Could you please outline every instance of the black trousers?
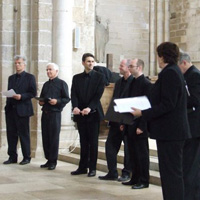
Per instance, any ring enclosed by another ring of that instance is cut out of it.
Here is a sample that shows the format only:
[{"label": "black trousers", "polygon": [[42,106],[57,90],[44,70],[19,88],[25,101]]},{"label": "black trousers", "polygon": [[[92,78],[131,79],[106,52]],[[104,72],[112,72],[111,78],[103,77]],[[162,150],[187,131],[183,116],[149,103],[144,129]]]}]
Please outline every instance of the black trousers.
[{"label": "black trousers", "polygon": [[96,170],[96,166],[98,153],[98,142],[99,130],[99,126],[100,122],[98,121],[91,121],[83,120],[85,121],[81,121],[77,122],[78,132],[79,130],[80,142],[81,149],[79,165],[79,169],[82,170],[89,168],[90,172],[92,170]]},{"label": "black trousers", "polygon": [[131,168],[127,142],[127,135],[122,131],[120,131],[120,127],[121,126],[117,125],[112,126],[111,124],[109,131],[106,143],[106,152],[107,164],[109,172],[109,174],[114,176],[118,176],[117,167],[117,155],[119,151],[122,141],[124,142],[124,167],[122,170],[122,175],[130,175]]},{"label": "black trousers", "polygon": [[200,138],[193,138],[185,141],[185,143],[183,151],[183,171],[184,175],[185,195],[185,199],[183,200],[199,200],[200,198],[200,180],[198,176],[199,176],[200,170]]},{"label": "black trousers", "polygon": [[42,138],[43,146],[45,157],[48,161],[48,162],[53,164],[57,164],[58,155],[59,143],[59,139],[61,123],[61,112],[47,112],[43,111],[42,116],[41,123],[42,121]]},{"label": "black trousers", "polygon": [[165,141],[157,140],[157,149],[159,162],[159,166],[161,178],[163,196],[164,200],[184,200],[184,191],[183,170],[183,149],[185,141]]},{"label": "black trousers", "polygon": [[132,176],[131,180],[136,183],[150,184],[149,183],[149,151],[148,138],[142,138],[138,139],[134,138],[129,138],[128,142],[130,151],[130,157],[132,168]]},{"label": "black trousers", "polygon": [[31,159],[30,142],[30,134],[29,121],[30,117],[20,117],[17,113],[16,109],[12,109],[7,112],[6,113],[6,124],[7,132],[8,150],[8,154],[10,159],[17,160],[18,155],[17,153],[17,149],[18,137],[20,140],[21,146],[24,159]]}]

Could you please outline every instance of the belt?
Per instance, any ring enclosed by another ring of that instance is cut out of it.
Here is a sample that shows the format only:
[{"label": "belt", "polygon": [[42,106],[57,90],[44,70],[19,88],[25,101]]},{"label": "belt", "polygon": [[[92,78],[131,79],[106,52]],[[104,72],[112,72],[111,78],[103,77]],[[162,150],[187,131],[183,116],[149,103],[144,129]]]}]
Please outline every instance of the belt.
[{"label": "belt", "polygon": [[53,112],[51,111],[42,111],[46,114],[49,114]]}]

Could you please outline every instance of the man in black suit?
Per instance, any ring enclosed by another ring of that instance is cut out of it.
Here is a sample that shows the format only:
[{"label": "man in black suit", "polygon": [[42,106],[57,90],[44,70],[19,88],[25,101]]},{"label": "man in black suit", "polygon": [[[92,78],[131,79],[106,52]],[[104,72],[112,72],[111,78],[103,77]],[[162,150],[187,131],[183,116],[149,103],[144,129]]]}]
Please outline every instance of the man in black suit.
[{"label": "man in black suit", "polygon": [[100,120],[102,120],[104,116],[103,111],[100,100],[104,90],[105,83],[103,74],[97,72],[93,69],[95,61],[93,55],[89,53],[85,53],[82,57],[82,64],[84,67],[84,72],[80,73],[81,74],[74,75],[72,82],[71,93],[71,97],[74,119],[77,124],[78,130],[79,132],[81,149],[79,166],[76,171],[71,172],[71,175],[87,174],[87,168],[89,168],[88,178],[96,175],[96,167],[98,151],[98,138],[99,132]]},{"label": "man in black suit", "polygon": [[198,175],[200,172],[200,72],[191,62],[190,56],[185,53],[181,53],[179,59],[179,66],[184,76],[186,82],[187,96],[187,109],[188,119],[190,127],[192,138],[186,140],[183,151],[183,170],[184,174],[185,194],[185,200],[200,200],[200,181]]},{"label": "man in black suit", "polygon": [[149,98],[151,104],[151,108],[142,111],[138,109],[134,108],[132,114],[136,117],[142,116],[148,123],[148,131],[149,129],[151,139],[156,139],[160,173],[164,200],[183,200],[184,198],[183,164],[183,149],[186,139],[190,138],[190,133],[187,112],[187,99],[184,78],[177,64],[179,56],[179,49],[176,44],[169,42],[163,42],[157,48],[157,56],[159,67],[163,70],[158,74],[158,79],[153,86],[150,93]]},{"label": "man in black suit", "polygon": [[[106,152],[107,164],[109,172],[104,176],[99,176],[100,181],[101,180],[112,180],[125,181],[129,179],[130,177],[130,173],[131,169],[129,159],[127,141],[127,136],[124,131],[127,129],[122,128],[123,125],[117,122],[109,121],[110,128],[109,131],[106,143]],[[131,59],[123,59],[121,62],[119,67],[120,73],[120,74],[124,76],[118,80],[115,85],[112,102],[113,102],[114,99],[128,97],[130,84],[133,79],[133,77],[130,72],[128,67],[130,63]],[[122,169],[122,173],[121,177],[118,178],[117,165],[117,155],[119,151],[122,141],[124,142],[124,153],[125,151],[124,160],[124,168]]]},{"label": "man in black suit", "polygon": [[7,135],[8,147],[8,151],[9,159],[3,163],[6,164],[17,163],[18,156],[17,152],[17,148],[18,138],[20,139],[21,147],[22,148],[23,160],[18,164],[24,165],[30,163],[31,158],[30,143],[30,135],[29,120],[33,113],[33,109],[31,100],[36,94],[36,86],[35,77],[31,74],[25,72],[26,60],[23,56],[18,55],[14,57],[15,62],[16,74],[11,75],[8,80],[8,90],[12,89],[17,93],[11,98],[7,98],[5,109],[6,121]]},{"label": "man in black suit", "polygon": [[66,82],[58,78],[58,76],[59,68],[57,64],[53,63],[48,63],[46,69],[49,80],[43,85],[40,97],[41,98],[39,102],[40,106],[42,106],[42,117],[41,121],[42,129],[42,138],[43,146],[45,157],[47,160],[47,162],[39,167],[44,168],[48,168],[48,170],[53,170],[56,168],[58,156],[59,140],[60,131],[61,125],[61,113],[66,104],[70,101],[68,90],[68,86]]},{"label": "man in black suit", "polygon": [[[128,128],[128,148],[130,156],[131,163],[132,169],[132,177],[130,181],[128,182],[122,182],[123,185],[133,185],[131,189],[140,189],[149,187],[149,153],[148,136],[147,125],[145,120],[141,117],[135,119],[133,125],[128,125],[127,130]],[[137,58],[132,60],[129,66],[130,71],[131,73],[134,77],[132,82],[130,86],[130,90],[129,95],[131,97],[143,96],[147,96],[149,93],[152,85],[148,79],[144,76],[143,71],[144,67],[144,63],[145,62],[140,59]]]}]

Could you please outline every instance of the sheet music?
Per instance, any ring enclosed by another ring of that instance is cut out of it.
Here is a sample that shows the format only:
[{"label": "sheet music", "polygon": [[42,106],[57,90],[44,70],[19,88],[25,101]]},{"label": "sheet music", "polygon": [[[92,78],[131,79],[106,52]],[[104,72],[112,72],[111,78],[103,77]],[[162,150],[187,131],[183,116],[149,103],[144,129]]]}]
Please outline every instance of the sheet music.
[{"label": "sheet music", "polygon": [[121,113],[133,112],[133,110],[131,108],[133,107],[141,110],[145,110],[146,109],[151,108],[151,105],[147,97],[145,96],[142,96],[138,97],[133,97],[127,98],[115,99],[114,101],[116,105],[115,111],[119,110],[117,111]]},{"label": "sheet music", "polygon": [[15,91],[12,89],[11,89],[7,91],[3,91],[2,94],[2,95],[7,97],[10,98],[14,96],[12,95],[16,95]]}]

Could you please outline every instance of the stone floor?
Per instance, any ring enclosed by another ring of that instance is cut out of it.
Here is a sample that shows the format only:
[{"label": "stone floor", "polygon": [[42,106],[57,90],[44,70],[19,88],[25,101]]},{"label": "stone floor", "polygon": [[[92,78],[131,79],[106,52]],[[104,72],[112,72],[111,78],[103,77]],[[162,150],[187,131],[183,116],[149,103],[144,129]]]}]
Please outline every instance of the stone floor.
[{"label": "stone floor", "polygon": [[85,175],[75,176],[71,176],[70,172],[78,167],[74,165],[64,162],[59,161],[56,170],[52,171],[45,169],[40,169],[39,165],[44,163],[46,159],[40,158],[36,158],[32,159],[30,164],[24,166],[18,165],[20,164],[3,165],[2,162],[7,159],[7,155],[0,150],[0,200],[69,200],[67,199],[74,200],[135,200],[139,199],[142,200],[162,200],[161,187],[153,185],[146,189],[138,190],[133,190],[128,186],[124,186],[120,183],[116,181],[102,181],[97,178],[99,175],[103,175],[105,173],[97,171],[97,176],[90,178]]}]

